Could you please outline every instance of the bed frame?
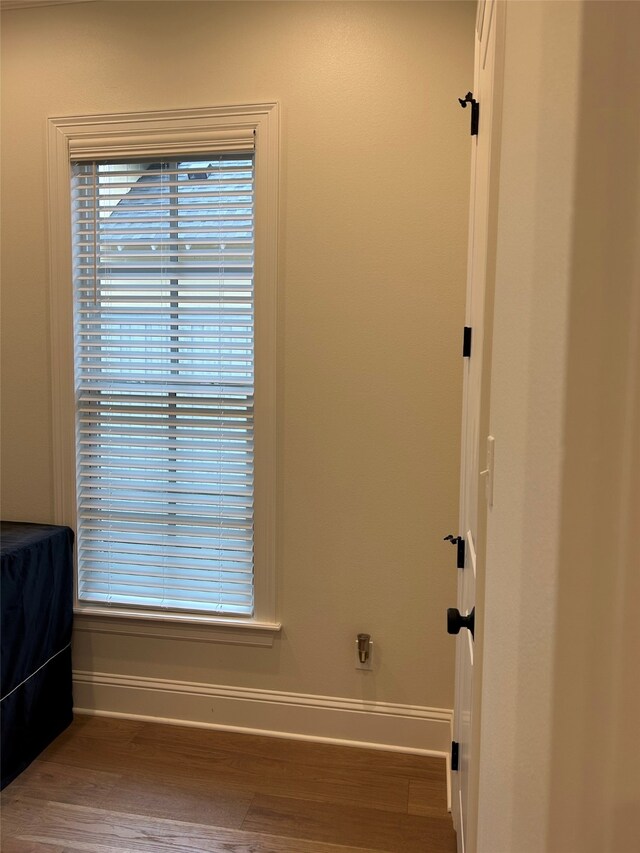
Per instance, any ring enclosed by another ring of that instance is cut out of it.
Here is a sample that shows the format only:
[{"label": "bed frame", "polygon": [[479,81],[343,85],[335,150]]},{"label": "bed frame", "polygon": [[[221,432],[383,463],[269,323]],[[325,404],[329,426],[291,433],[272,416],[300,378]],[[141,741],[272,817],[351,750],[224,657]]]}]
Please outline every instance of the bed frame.
[{"label": "bed frame", "polygon": [[67,527],[16,522],[0,522],[2,604],[1,621],[1,677],[0,681],[1,745],[1,788],[13,781],[72,720],[72,688],[71,641],[73,602],[73,531]]}]

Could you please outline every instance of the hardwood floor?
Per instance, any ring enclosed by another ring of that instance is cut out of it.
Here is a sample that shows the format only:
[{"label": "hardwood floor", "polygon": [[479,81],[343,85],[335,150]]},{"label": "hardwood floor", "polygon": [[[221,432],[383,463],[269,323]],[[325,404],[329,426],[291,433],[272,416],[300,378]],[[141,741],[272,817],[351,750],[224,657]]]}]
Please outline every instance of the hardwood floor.
[{"label": "hardwood floor", "polygon": [[446,806],[445,765],[441,759],[240,734],[87,716],[78,718],[2,795],[2,853],[66,853],[73,850],[94,853],[196,853],[333,853],[456,853],[455,834]]}]

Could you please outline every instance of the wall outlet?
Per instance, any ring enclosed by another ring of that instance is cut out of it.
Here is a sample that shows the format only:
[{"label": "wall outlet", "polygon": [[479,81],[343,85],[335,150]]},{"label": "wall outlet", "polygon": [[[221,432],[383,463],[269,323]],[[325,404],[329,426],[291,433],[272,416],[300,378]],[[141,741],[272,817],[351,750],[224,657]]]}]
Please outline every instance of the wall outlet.
[{"label": "wall outlet", "polygon": [[360,649],[358,640],[357,638],[354,645],[355,663],[356,669],[368,671],[372,670],[372,663],[374,648],[374,642],[369,638],[367,645],[368,653],[367,660],[363,663],[360,658]]}]

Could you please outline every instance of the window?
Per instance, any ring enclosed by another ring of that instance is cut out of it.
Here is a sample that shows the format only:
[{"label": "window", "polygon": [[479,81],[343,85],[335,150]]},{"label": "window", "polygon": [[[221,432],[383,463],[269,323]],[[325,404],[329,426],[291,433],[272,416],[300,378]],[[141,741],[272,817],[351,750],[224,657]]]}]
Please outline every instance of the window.
[{"label": "window", "polygon": [[78,575],[79,601],[248,615],[253,614],[253,421],[254,347],[253,324],[253,151],[194,160],[73,164],[72,195],[74,274]]},{"label": "window", "polygon": [[[277,213],[277,118],[275,105],[220,110],[50,120],[50,172],[52,243],[52,296],[58,499],[58,520],[74,527],[77,535],[76,611],[80,614],[274,628],[275,360],[275,224]],[[68,233],[59,221],[64,207]],[[64,251],[64,243],[73,245],[71,258]]]}]

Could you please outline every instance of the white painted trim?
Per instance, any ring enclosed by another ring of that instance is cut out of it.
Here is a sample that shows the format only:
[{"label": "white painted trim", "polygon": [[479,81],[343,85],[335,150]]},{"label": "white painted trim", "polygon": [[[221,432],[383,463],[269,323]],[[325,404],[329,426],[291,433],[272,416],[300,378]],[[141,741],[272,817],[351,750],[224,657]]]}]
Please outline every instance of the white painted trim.
[{"label": "white painted trim", "polygon": [[127,612],[108,613],[92,608],[74,610],[74,632],[82,631],[91,633],[112,634],[128,636],[143,636],[164,639],[222,643],[236,645],[273,646],[274,637],[281,631],[281,623],[263,623],[252,620],[218,619],[213,625],[208,618],[200,617],[185,618],[181,616],[172,617],[165,614],[153,614],[134,616]]},{"label": "white painted trim", "polygon": [[168,724],[225,730],[442,757],[448,761],[453,710],[409,705],[197,683],[81,671],[74,674],[74,704],[76,713],[133,718]]},{"label": "white painted trim", "polygon": [[[77,159],[130,156],[161,152],[193,154],[206,151],[220,140],[236,136],[242,139],[255,135],[255,207],[256,227],[254,271],[256,356],[254,410],[255,436],[255,512],[254,523],[255,543],[254,612],[252,620],[235,620],[236,636],[253,622],[258,632],[268,626],[272,631],[279,629],[276,614],[276,453],[276,328],[278,301],[279,107],[276,102],[268,103],[132,113],[57,117],[48,119],[48,186],[54,493],[55,522],[76,528],[75,461],[75,400],[73,376],[73,308],[71,238],[70,160]],[[230,636],[227,619],[211,616],[208,622]],[[142,634],[138,612],[131,612],[132,632]],[[111,618],[109,608],[103,609],[104,618]],[[115,619],[122,619],[122,612],[113,614]],[[114,633],[122,633],[114,623]],[[75,594],[75,608],[80,605]]]},{"label": "white painted trim", "polygon": [[[460,845],[459,845],[461,853],[465,853],[466,849],[466,845],[464,831],[464,821],[460,821],[459,827],[459,837]],[[462,792],[460,788],[458,788],[459,813],[462,814]]]}]

